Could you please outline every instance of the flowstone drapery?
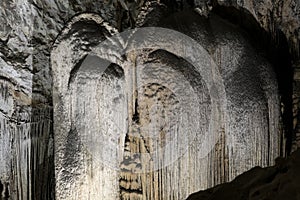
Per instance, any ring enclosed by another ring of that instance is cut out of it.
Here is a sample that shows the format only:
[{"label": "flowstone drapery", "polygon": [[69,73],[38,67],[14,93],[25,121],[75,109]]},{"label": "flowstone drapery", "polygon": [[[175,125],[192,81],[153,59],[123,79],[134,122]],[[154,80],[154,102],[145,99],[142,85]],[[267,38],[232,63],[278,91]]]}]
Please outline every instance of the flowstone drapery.
[{"label": "flowstone drapery", "polygon": [[[184,199],[191,193],[232,179],[241,173],[256,165],[267,166],[279,155],[280,144],[279,129],[279,104],[276,80],[269,64],[262,58],[258,56],[238,29],[222,23],[222,32],[219,28],[220,18],[212,17],[209,28],[206,21],[199,21],[189,27],[181,26],[181,19],[175,16],[176,26],[168,29],[158,28],[144,28],[132,30],[119,34],[100,18],[93,14],[84,14],[74,18],[58,38],[51,55],[54,83],[53,95],[54,107],[54,117],[56,184],[56,199]],[[202,27],[200,31],[194,27]]]}]

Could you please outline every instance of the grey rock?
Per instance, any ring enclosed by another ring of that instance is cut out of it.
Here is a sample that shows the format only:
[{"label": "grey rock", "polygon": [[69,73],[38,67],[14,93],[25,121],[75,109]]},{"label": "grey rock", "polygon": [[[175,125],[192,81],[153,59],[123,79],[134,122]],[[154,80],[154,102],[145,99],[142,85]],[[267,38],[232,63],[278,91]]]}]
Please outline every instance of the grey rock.
[{"label": "grey rock", "polygon": [[[126,19],[120,26],[121,13],[120,9],[103,1],[92,0],[88,1],[42,0],[2,0],[0,5],[0,144],[0,198],[21,199],[54,199],[54,171],[53,136],[53,119],[52,90],[53,86],[52,67],[50,61],[50,55],[53,49],[53,45],[64,28],[73,17],[81,13],[97,13],[114,28],[126,28],[133,25]],[[253,54],[254,50],[247,46],[241,37],[233,31],[223,31],[227,26],[222,26],[224,21],[213,23],[212,32],[209,27],[199,32],[199,26],[193,25],[193,17],[181,24],[188,26],[180,30],[186,34],[200,41],[216,62],[222,62],[220,69],[228,96],[229,121],[224,123],[228,125],[226,135],[235,141],[229,154],[236,152],[251,152],[258,155],[251,157],[242,153],[229,162],[237,168],[226,175],[227,178],[208,181],[210,186],[233,179],[235,176],[256,165],[266,166],[271,164],[282,147],[284,149],[284,135],[276,136],[267,149],[262,145],[256,148],[242,146],[252,141],[248,133],[253,132],[252,126],[261,127],[256,133],[265,133],[275,134],[283,130],[278,123],[280,113],[277,112],[279,98],[275,79],[269,63]],[[282,33],[287,40],[295,70],[299,68],[299,29],[300,25],[299,2],[295,0],[255,1],[250,0],[238,1],[225,0],[209,1],[199,1],[194,2],[195,8],[201,9],[201,15],[208,17],[213,16],[212,12],[217,5],[226,8],[234,8],[240,12],[250,14],[260,26],[271,35],[274,40]],[[136,26],[151,26],[160,25],[168,27],[167,17],[176,11],[166,1],[148,1],[143,5],[130,7],[135,17]],[[300,106],[297,77],[295,72],[294,101],[294,116],[295,148],[299,143],[300,123],[298,110]],[[82,49],[77,54],[88,51],[97,40],[97,36],[92,36],[93,41],[89,42],[87,36],[81,44]],[[228,158],[223,158],[225,163],[216,162],[214,167],[226,165]],[[266,134],[259,143],[263,144],[271,136]],[[215,173],[217,177],[223,176],[220,170],[216,169]],[[214,156],[219,156],[223,154],[224,149],[217,152]],[[255,66],[257,62],[262,63],[253,70],[251,66]],[[283,141],[281,146],[275,141]],[[183,2],[183,8],[189,7]],[[183,191],[186,195],[192,191]],[[240,137],[234,138],[240,132]],[[252,79],[259,80],[253,83]],[[211,93],[212,97],[218,95]],[[178,6],[182,1],[177,1]]]}]

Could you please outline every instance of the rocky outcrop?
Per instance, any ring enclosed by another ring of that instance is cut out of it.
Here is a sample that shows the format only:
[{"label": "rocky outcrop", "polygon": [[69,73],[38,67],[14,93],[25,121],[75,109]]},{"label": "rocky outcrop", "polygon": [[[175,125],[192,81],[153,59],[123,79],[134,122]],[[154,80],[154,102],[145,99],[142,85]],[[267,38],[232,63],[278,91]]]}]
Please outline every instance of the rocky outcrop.
[{"label": "rocky outcrop", "polygon": [[286,159],[282,158],[278,158],[275,166],[266,168],[256,167],[243,174],[239,176],[229,183],[222,184],[207,190],[198,192],[191,195],[186,200],[204,200],[208,199],[213,200],[229,200],[233,199],[238,200],[259,200],[263,199],[268,200],[300,200],[300,194],[300,150],[297,150],[290,156]]}]

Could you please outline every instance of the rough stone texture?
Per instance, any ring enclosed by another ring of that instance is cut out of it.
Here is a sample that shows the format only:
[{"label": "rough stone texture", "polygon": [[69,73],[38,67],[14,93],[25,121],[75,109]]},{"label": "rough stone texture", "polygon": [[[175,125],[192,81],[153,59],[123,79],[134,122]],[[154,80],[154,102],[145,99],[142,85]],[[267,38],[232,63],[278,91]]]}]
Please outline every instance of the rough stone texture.
[{"label": "rough stone texture", "polygon": [[[95,199],[99,197],[107,199],[116,199],[120,195],[120,199],[185,199],[191,192],[210,187],[233,178],[254,166],[269,166],[280,153],[279,100],[275,75],[270,64],[256,53],[240,30],[215,16],[208,19],[199,17],[196,13],[182,12],[160,21],[159,25],[177,30],[195,39],[205,49],[195,49],[187,55],[197,61],[195,67],[185,61],[182,48],[189,41],[182,37],[178,40],[164,38],[172,34],[166,32],[162,35],[149,31],[141,44],[137,42],[128,42],[128,52],[122,57],[117,48],[122,43],[122,37],[106,40],[108,44],[99,43],[113,30],[96,15],[84,14],[73,19],[63,31],[53,49],[51,56],[54,82],[54,114],[56,185],[56,199]],[[216,146],[211,150],[200,146],[211,140],[202,136],[206,132],[215,140]],[[169,44],[166,50],[153,46],[151,38],[160,38],[157,44]],[[100,60],[105,59],[115,63],[102,74],[106,62]],[[172,144],[172,151],[158,151],[158,147]],[[184,154],[176,152],[183,148],[188,148]],[[147,46],[149,51],[135,50]],[[167,163],[166,157],[171,157],[173,162]],[[94,30],[99,30],[98,34],[94,35]],[[157,167],[156,159],[161,165]]]},{"label": "rough stone texture", "polygon": [[[0,4],[0,17],[1,21],[0,30],[0,135],[0,192],[3,198],[18,199],[48,199],[53,198],[53,175],[54,171],[53,160],[52,104],[52,82],[50,62],[49,58],[52,45],[64,26],[73,16],[83,12],[93,12],[97,13],[114,27],[129,27],[128,21],[120,22],[123,18],[120,13],[120,6],[108,6],[107,2],[98,1],[30,0],[2,0]],[[299,116],[299,81],[298,77],[299,65],[299,8],[300,4],[295,0],[237,1],[226,0],[222,1],[195,1],[195,6],[200,14],[206,15],[205,13],[218,5],[225,6],[220,9],[234,7],[242,13],[250,13],[262,28],[269,32],[276,42],[279,31],[288,39],[288,46],[293,57],[294,76],[293,99],[294,134],[295,148],[299,145]],[[154,1],[148,1],[142,8],[136,7],[141,11],[136,20],[136,24],[155,25],[159,19],[173,12],[175,6],[165,1],[158,3]],[[153,12],[151,19],[147,21],[148,14],[155,10],[167,11],[165,12]],[[269,162],[273,159],[270,157],[265,161],[260,162]],[[232,112],[238,113],[243,111],[232,110]],[[131,6],[130,10],[135,10],[135,6]],[[229,82],[229,85],[239,83]],[[213,54],[217,58],[217,53]]]},{"label": "rough stone texture", "polygon": [[186,200],[204,200],[208,199],[213,200],[225,200],[229,199],[244,200],[259,200],[264,199],[269,200],[284,200],[282,199],[296,200],[300,199],[300,185],[299,181],[300,179],[299,175],[300,163],[300,151],[296,150],[291,156],[286,159],[278,158],[275,166],[266,168],[256,167],[243,174],[239,176],[229,183],[222,184],[207,190],[198,192],[191,195]]}]

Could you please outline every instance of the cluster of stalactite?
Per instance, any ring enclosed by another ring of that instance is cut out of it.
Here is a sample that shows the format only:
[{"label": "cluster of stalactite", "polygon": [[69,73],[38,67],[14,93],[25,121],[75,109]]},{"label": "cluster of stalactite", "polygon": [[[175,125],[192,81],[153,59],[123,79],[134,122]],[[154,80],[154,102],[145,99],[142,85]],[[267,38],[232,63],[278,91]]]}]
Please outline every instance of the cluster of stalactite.
[{"label": "cluster of stalactite", "polygon": [[[184,199],[191,193],[232,179],[256,165],[265,166],[271,165],[279,154],[281,142],[279,121],[280,117],[278,90],[275,75],[270,64],[258,55],[241,34],[216,16],[212,17],[209,27],[206,20],[198,21],[196,14],[183,13],[174,16],[175,24],[165,22],[169,27],[187,34],[210,52],[203,51],[194,56],[204,58],[193,65],[181,57],[166,50],[152,48],[132,51],[122,55],[126,62],[110,63],[100,57],[108,55],[107,60],[116,53],[101,47],[92,47],[98,56],[92,54],[83,57],[79,54],[88,54],[79,43],[80,39],[65,32],[69,37],[62,37],[52,53],[52,62],[54,71],[55,105],[56,155],[56,198],[64,199]],[[187,16],[195,21],[187,26],[184,20]],[[206,63],[210,63],[209,68],[204,68]],[[119,43],[117,38],[113,43],[113,45]],[[182,47],[174,45],[174,49]],[[83,40],[85,46],[89,43]],[[223,87],[221,94],[219,87]],[[224,39],[224,30],[227,34]],[[93,16],[86,19],[91,20]]]},{"label": "cluster of stalactite", "polygon": [[53,195],[53,182],[47,179],[52,179],[54,174],[53,164],[53,140],[51,140],[51,128],[52,120],[50,119],[51,115],[51,108],[23,108],[15,102],[12,94],[15,92],[13,84],[6,81],[1,81],[0,91],[2,110],[0,110],[0,193],[1,199],[50,199]]}]

